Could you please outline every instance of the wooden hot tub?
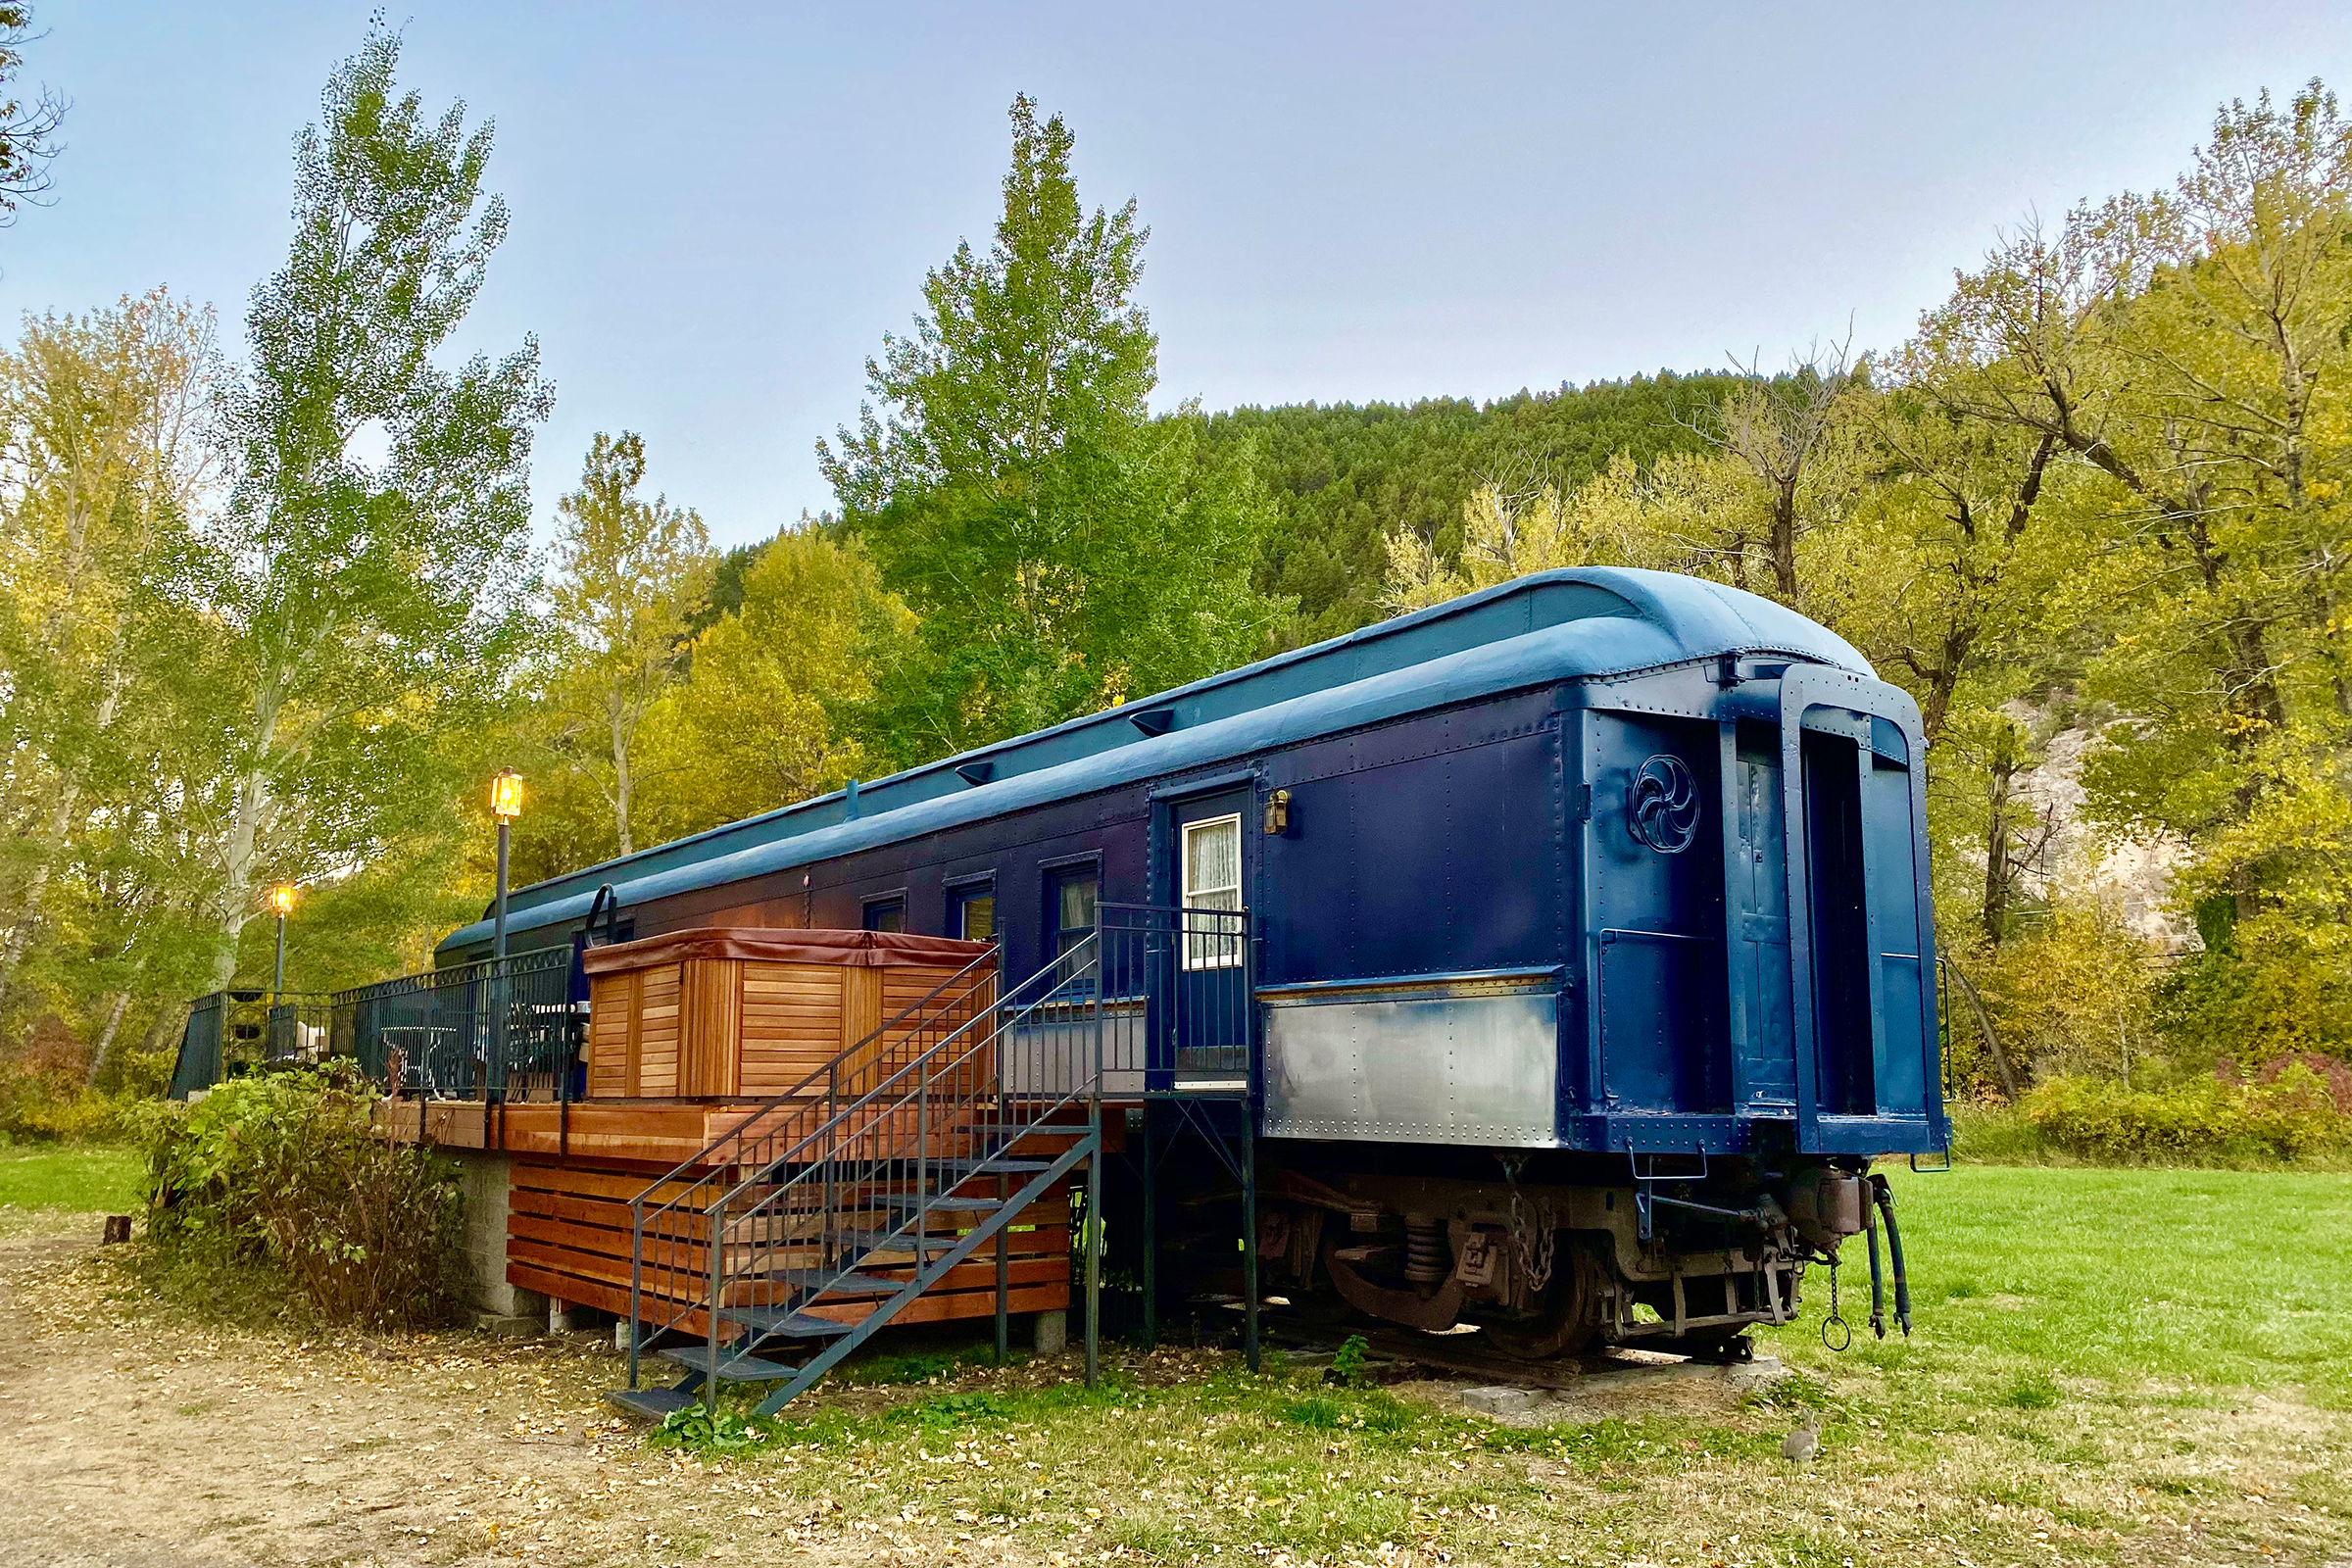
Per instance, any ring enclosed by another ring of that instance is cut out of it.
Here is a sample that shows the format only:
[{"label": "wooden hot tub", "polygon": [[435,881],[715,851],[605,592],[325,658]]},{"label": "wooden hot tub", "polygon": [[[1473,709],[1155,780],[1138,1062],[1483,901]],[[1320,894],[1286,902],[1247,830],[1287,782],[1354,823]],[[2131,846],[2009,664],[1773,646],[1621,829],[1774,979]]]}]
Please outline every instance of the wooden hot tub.
[{"label": "wooden hot tub", "polygon": [[786,1092],[993,950],[990,944],[898,933],[706,926],[590,950],[581,958],[591,988],[586,1099],[762,1099]]}]

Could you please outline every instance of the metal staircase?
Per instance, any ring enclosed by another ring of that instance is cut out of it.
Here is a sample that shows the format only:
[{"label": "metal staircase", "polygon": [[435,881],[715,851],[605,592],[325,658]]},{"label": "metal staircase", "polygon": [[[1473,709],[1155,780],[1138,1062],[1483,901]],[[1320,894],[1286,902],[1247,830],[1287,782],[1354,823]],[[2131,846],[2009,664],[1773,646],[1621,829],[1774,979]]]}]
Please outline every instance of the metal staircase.
[{"label": "metal staircase", "polygon": [[[998,1352],[1005,1346],[1008,1226],[1081,1165],[1087,1170],[1089,1216],[1099,1213],[1104,1058],[1102,935],[1097,931],[1021,984],[1004,990],[994,954],[977,960],[648,1188],[632,1203],[629,1383],[606,1397],[652,1418],[715,1396],[726,1382],[778,1382],[759,1410],[772,1415],[981,1250],[995,1244]],[[1086,1247],[1086,1376],[1098,1377],[1099,1248]],[[685,1369],[670,1387],[640,1387],[645,1352]]]}]

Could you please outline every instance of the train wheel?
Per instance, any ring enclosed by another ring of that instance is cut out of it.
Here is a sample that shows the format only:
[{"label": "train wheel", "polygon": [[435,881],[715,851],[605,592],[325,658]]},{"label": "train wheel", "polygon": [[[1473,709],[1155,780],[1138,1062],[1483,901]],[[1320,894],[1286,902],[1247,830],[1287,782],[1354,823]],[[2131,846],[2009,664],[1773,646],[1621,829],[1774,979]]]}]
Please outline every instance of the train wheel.
[{"label": "train wheel", "polygon": [[1527,1325],[1488,1326],[1483,1337],[1495,1350],[1518,1359],[1540,1360],[1582,1351],[1598,1331],[1600,1304],[1607,1282],[1603,1263],[1589,1248],[1571,1243],[1561,1248],[1558,1262],[1544,1294],[1544,1317]]}]

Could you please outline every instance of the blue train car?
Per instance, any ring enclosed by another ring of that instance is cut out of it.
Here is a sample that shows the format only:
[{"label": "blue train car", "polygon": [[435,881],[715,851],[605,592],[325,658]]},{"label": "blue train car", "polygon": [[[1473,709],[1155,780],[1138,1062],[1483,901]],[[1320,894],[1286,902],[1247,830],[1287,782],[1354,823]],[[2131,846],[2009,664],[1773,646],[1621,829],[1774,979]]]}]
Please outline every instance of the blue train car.
[{"label": "blue train car", "polygon": [[[1247,1038],[1185,1060],[1168,1091],[1241,1092],[1261,1145],[1259,1242],[1294,1298],[1329,1291],[1363,1312],[1426,1328],[1477,1320],[1504,1347],[1547,1354],[1594,1336],[1702,1348],[1793,1312],[1801,1270],[1886,1209],[1865,1171],[1869,1156],[1943,1149],[1920,722],[1913,703],[1834,633],[1767,600],[1696,578],[1584,567],[1539,574],[1175,690],[523,889],[510,903],[517,947],[570,939],[603,898],[626,935],[722,923],[895,929],[1000,941],[1007,974],[1036,973],[1114,905],[1250,912],[1248,958],[1188,960],[1185,984],[1241,998]],[[444,942],[444,963],[485,952],[486,921]]]}]

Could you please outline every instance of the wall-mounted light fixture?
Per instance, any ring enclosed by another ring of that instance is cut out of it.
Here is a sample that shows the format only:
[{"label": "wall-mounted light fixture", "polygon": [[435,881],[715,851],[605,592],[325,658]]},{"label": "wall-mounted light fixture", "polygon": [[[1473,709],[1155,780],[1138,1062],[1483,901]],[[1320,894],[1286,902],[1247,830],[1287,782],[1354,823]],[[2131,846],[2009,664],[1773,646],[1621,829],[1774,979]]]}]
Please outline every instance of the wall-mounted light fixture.
[{"label": "wall-mounted light fixture", "polygon": [[1267,798],[1263,817],[1263,830],[1266,836],[1283,836],[1290,830],[1292,793],[1287,789],[1275,789]]}]

